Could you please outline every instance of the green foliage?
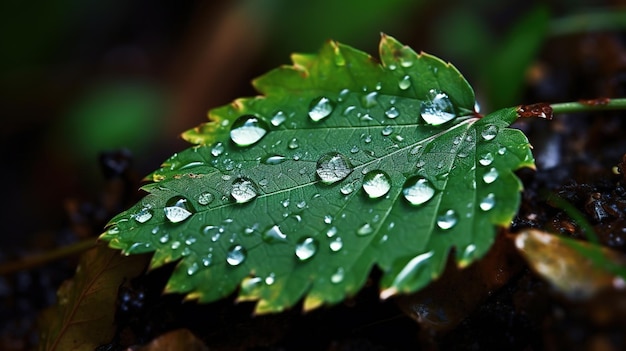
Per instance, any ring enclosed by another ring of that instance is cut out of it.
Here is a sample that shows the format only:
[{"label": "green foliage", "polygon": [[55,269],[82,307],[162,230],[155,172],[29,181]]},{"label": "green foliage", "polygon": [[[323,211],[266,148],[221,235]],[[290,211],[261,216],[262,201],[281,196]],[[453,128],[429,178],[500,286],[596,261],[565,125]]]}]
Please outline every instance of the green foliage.
[{"label": "green foliage", "polygon": [[210,111],[210,122],[184,133],[185,140],[197,145],[173,156],[148,178],[154,181],[143,188],[150,193],[136,205],[112,219],[102,238],[127,254],[154,252],[151,268],[178,260],[166,291],[188,293],[188,298],[208,302],[223,298],[239,288],[239,300],[257,300],[256,313],[281,311],[305,297],[304,308],[308,310],[325,303],[335,303],[360,290],[374,264],[382,270],[381,297],[418,290],[440,275],[453,248],[456,261],[463,267],[486,253],[493,242],[496,225],[507,226],[518,208],[521,185],[512,170],[534,164],[527,139],[520,131],[506,128],[518,117],[516,108],[504,109],[481,118],[474,110],[474,92],[455,67],[425,53],[419,54],[384,34],[380,43],[380,63],[372,56],[335,42],[328,42],[317,55],[293,55],[293,66],[282,66],[253,81],[261,96],[236,100],[231,104]]}]

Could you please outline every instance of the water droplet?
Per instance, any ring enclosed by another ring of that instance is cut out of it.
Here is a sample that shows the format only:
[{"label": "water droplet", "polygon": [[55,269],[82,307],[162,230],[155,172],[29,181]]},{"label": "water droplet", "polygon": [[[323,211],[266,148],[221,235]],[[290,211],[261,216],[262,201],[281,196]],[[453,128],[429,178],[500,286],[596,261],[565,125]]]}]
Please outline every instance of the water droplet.
[{"label": "water droplet", "polygon": [[287,159],[285,156],[279,155],[270,155],[263,159],[262,160],[263,163],[270,165],[275,165],[279,164],[283,162]]},{"label": "water droplet", "polygon": [[153,211],[150,206],[146,206],[133,215],[134,220],[138,222],[139,223],[144,223],[151,219],[153,215]]},{"label": "water droplet", "polygon": [[394,129],[390,126],[386,126],[381,130],[381,134],[384,136],[387,136],[391,134],[392,134],[393,130]]},{"label": "water droplet", "polygon": [[416,154],[420,153],[423,147],[423,145],[417,145],[410,150],[410,154],[412,155],[416,155]]},{"label": "water droplet", "polygon": [[177,240],[173,242],[172,242],[171,246],[170,246],[172,250],[175,250],[181,247],[181,242]]},{"label": "water droplet", "polygon": [[369,143],[373,140],[372,139],[371,135],[368,135],[364,136],[364,141],[365,143]]},{"label": "water droplet", "polygon": [[283,111],[279,111],[274,114],[270,121],[273,126],[279,126],[285,121],[287,117],[285,113]]},{"label": "water droplet", "polygon": [[498,127],[495,125],[491,124],[487,126],[486,126],[481,133],[482,138],[487,141],[493,140],[497,135],[498,133]]},{"label": "water droplet", "polygon": [[338,229],[334,226],[330,228],[326,231],[326,235],[329,239],[330,238],[334,237],[337,233]]},{"label": "water droplet", "polygon": [[482,166],[486,166],[491,165],[494,159],[494,156],[489,152],[480,157],[479,162]]},{"label": "water droplet", "polygon": [[419,177],[413,177],[408,179],[404,186],[402,191],[404,197],[410,204],[415,205],[420,205],[426,202],[432,198],[435,194],[435,190],[432,186],[429,181],[423,178]]},{"label": "water droplet", "polygon": [[400,113],[396,107],[393,106],[391,107],[385,111],[386,118],[387,117],[391,119],[394,119],[398,117]]},{"label": "water droplet", "polygon": [[505,154],[507,150],[506,147],[503,147],[499,148],[497,152],[499,155],[503,155]]},{"label": "water droplet", "polygon": [[387,66],[388,69],[392,71],[393,71],[398,67],[394,64],[391,64]]},{"label": "water droplet", "polygon": [[332,274],[330,279],[332,283],[337,284],[343,281],[345,274],[344,269],[340,267],[335,271],[336,272]]},{"label": "water droplet", "polygon": [[370,198],[379,198],[387,194],[391,187],[391,180],[388,174],[382,171],[378,170],[374,170],[367,173],[364,177],[362,187],[363,189]]},{"label": "water droplet", "polygon": [[245,260],[247,256],[247,251],[240,245],[233,245],[228,251],[226,260],[229,265],[233,266],[237,266],[243,263]]},{"label": "water droplet", "polygon": [[454,210],[450,209],[443,214],[444,215],[439,215],[437,218],[437,226],[442,229],[445,230],[452,228],[457,222],[457,216]]},{"label": "water droplet", "polygon": [[344,195],[348,195],[352,193],[355,189],[355,184],[352,182],[350,182],[345,184],[340,188],[340,192]]},{"label": "water droplet", "polygon": [[371,92],[361,97],[361,103],[364,108],[371,108],[377,105],[377,100],[376,100],[378,93],[376,92]]},{"label": "water droplet", "polygon": [[165,234],[159,238],[159,242],[163,244],[167,243],[170,239],[169,234],[165,233],[167,234]]},{"label": "water droplet", "polygon": [[212,254],[207,254],[206,256],[202,257],[201,262],[202,260],[202,265],[206,267],[210,266],[212,262]]},{"label": "water droplet", "polygon": [[411,85],[411,79],[409,75],[406,75],[399,81],[398,86],[401,90],[407,90]]},{"label": "water droplet", "polygon": [[289,199],[285,199],[281,201],[281,205],[285,208],[287,208],[289,206],[290,202],[290,200]]},{"label": "water droplet", "polygon": [[296,138],[292,138],[289,142],[288,144],[288,148],[294,150],[292,149],[297,149],[299,147],[299,143],[297,139]]},{"label": "water droplet", "polygon": [[346,157],[339,153],[329,153],[322,156],[317,162],[316,173],[324,184],[332,184],[344,179],[352,172],[352,166]]},{"label": "water droplet", "polygon": [[326,97],[319,97],[311,102],[309,112],[308,114],[312,121],[317,122],[329,116],[332,112],[335,106],[334,102]]},{"label": "water droplet", "polygon": [[270,273],[265,279],[264,281],[266,285],[270,285],[274,284],[275,280],[275,273]]},{"label": "water droplet", "polygon": [[270,243],[275,242],[282,242],[286,241],[287,237],[281,230],[279,226],[278,225],[274,225],[263,233],[261,238],[265,241]]},{"label": "water droplet", "polygon": [[231,127],[230,136],[232,141],[237,145],[243,147],[251,145],[256,143],[268,133],[269,128],[265,121],[253,115],[244,115],[236,120]]},{"label": "water droplet", "polygon": [[215,157],[219,156],[220,155],[224,152],[225,148],[223,144],[221,142],[217,142],[211,150],[211,154]]},{"label": "water droplet", "polygon": [[331,241],[329,246],[331,251],[336,252],[342,249],[343,245],[343,243],[341,237],[336,237],[335,239]]},{"label": "water droplet", "polygon": [[211,203],[214,199],[214,195],[212,193],[208,192],[202,192],[198,197],[197,202],[201,205],[207,205]]},{"label": "water droplet", "polygon": [[495,195],[492,193],[490,193],[480,202],[479,207],[484,211],[488,211],[492,209],[495,205]]},{"label": "water droplet", "polygon": [[301,201],[297,203],[296,206],[298,209],[302,209],[306,207],[306,201]]},{"label": "water droplet", "polygon": [[350,92],[350,90],[346,88],[343,88],[339,93],[338,97],[338,101],[341,102],[345,100],[347,96]]},{"label": "water droplet", "polygon": [[192,264],[187,267],[187,274],[190,276],[194,275],[199,269],[199,265],[195,262],[192,263]]},{"label": "water droplet", "polygon": [[333,220],[333,217],[330,215],[325,215],[324,218],[324,223],[329,224],[331,224]]},{"label": "water droplet", "polygon": [[151,230],[151,232],[154,236],[156,234],[160,231],[160,227],[157,226],[155,227]]},{"label": "water droplet", "polygon": [[300,240],[297,244],[295,250],[295,254],[300,261],[305,261],[313,257],[317,251],[318,245],[317,241],[311,237],[307,237]]},{"label": "water droplet", "polygon": [[447,94],[432,88],[429,92],[429,96],[427,101],[423,101],[421,105],[420,113],[425,122],[432,125],[440,125],[454,119],[456,116],[453,105]]},{"label": "water droplet", "polygon": [[358,235],[363,236],[368,235],[374,232],[374,228],[368,223],[364,223],[361,227],[358,228],[357,233]]},{"label": "water droplet", "polygon": [[346,116],[351,112],[356,109],[356,107],[352,105],[351,105],[347,107],[346,107],[344,111],[343,110],[343,115]]},{"label": "water droplet", "polygon": [[355,145],[350,149],[350,152],[354,154],[355,152],[356,154],[359,150],[359,147]]},{"label": "water droplet", "polygon": [[178,223],[183,221],[188,218],[195,212],[189,203],[187,199],[181,196],[176,196],[167,201],[166,206],[164,209],[165,216],[170,222],[174,223]]},{"label": "water droplet", "polygon": [[486,184],[490,184],[494,182],[498,177],[499,176],[498,172],[495,168],[491,168],[490,170],[483,175],[483,180]]},{"label": "water droplet", "polygon": [[238,203],[245,203],[250,201],[255,198],[258,194],[257,188],[253,181],[249,179],[244,177],[240,177],[235,180],[232,185],[231,194],[232,198]]}]

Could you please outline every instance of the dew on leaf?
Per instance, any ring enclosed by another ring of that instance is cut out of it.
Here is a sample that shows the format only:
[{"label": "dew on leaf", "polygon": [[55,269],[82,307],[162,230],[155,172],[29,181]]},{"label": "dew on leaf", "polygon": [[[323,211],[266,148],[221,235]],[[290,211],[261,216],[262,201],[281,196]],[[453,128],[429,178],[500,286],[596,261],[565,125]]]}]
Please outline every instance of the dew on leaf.
[{"label": "dew on leaf", "polygon": [[287,159],[285,156],[279,155],[270,155],[262,159],[262,162],[269,165],[275,165],[279,164],[283,162]]},{"label": "dew on leaf", "polygon": [[377,105],[377,97],[378,93],[376,92],[371,92],[361,97],[361,103],[364,108],[371,108]]},{"label": "dew on leaf", "polygon": [[324,223],[329,224],[331,224],[333,220],[333,217],[330,215],[325,215],[324,218]]},{"label": "dew on leaf", "polygon": [[480,202],[479,207],[484,211],[488,211],[492,209],[495,205],[495,195],[492,193],[490,193]]},{"label": "dew on leaf", "polygon": [[499,155],[503,155],[505,154],[507,150],[506,147],[503,147],[499,148],[497,152]]},{"label": "dew on leaf", "polygon": [[400,113],[397,109],[397,108],[393,106],[391,107],[385,111],[385,114],[387,118],[393,119],[398,117]]},{"label": "dew on leaf", "polygon": [[490,124],[483,129],[481,133],[482,138],[486,141],[488,141],[492,140],[497,136],[498,132],[498,128],[496,125]]},{"label": "dew on leaf", "polygon": [[350,149],[350,152],[354,154],[355,153],[359,152],[359,147],[355,145]]},{"label": "dew on leaf", "polygon": [[344,269],[340,267],[332,274],[330,279],[332,283],[337,284],[343,281],[345,274]]},{"label": "dew on leaf", "polygon": [[352,172],[352,165],[346,157],[339,153],[329,153],[322,156],[317,162],[316,173],[324,184],[332,184],[344,179]]},{"label": "dew on leaf", "polygon": [[429,96],[427,100],[422,102],[420,110],[420,115],[425,122],[431,125],[437,126],[447,122],[455,118],[456,116],[453,105],[447,94],[432,88],[429,92]]},{"label": "dew on leaf", "polygon": [[199,269],[199,266],[197,262],[193,262],[192,264],[187,267],[187,274],[190,276],[194,275]]},{"label": "dew on leaf", "polygon": [[310,105],[308,115],[312,121],[317,122],[329,116],[332,112],[334,108],[335,104],[333,101],[326,97],[320,97],[313,100]]},{"label": "dew on leaf", "polygon": [[482,166],[486,166],[491,165],[494,159],[494,156],[489,152],[487,152],[487,153],[481,156],[479,160],[479,162]]},{"label": "dew on leaf", "polygon": [[343,88],[339,93],[338,97],[338,101],[341,102],[345,100],[347,96],[350,92],[350,90],[346,88]]},{"label": "dew on leaf", "polygon": [[170,246],[171,249],[174,250],[175,250],[181,247],[181,242],[177,240],[175,242],[174,240]]},{"label": "dew on leaf", "polygon": [[498,178],[499,174],[495,167],[490,169],[490,170],[483,175],[483,180],[486,184],[490,184],[492,183]]},{"label": "dew on leaf", "polygon": [[336,252],[342,249],[343,245],[343,241],[342,241],[341,237],[337,237],[331,241],[329,245],[331,251]]},{"label": "dew on leaf", "polygon": [[329,239],[330,238],[334,237],[337,233],[338,229],[334,226],[330,228],[326,231],[326,235]]},{"label": "dew on leaf", "polygon": [[410,154],[412,155],[416,155],[416,154],[420,153],[423,147],[423,145],[419,144],[421,145],[417,145],[410,150]]},{"label": "dew on leaf", "polygon": [[302,209],[306,207],[306,201],[301,201],[297,203],[296,206],[298,209]]},{"label": "dew on leaf", "polygon": [[155,227],[151,230],[151,233],[154,235],[158,233],[160,229],[161,228],[157,226]]},{"label": "dew on leaf", "polygon": [[212,262],[212,254],[210,253],[203,257],[202,256],[201,262],[202,260],[202,265],[206,267],[210,266]]},{"label": "dew on leaf", "polygon": [[361,236],[365,236],[373,233],[374,232],[374,228],[368,223],[364,223],[361,227],[358,228],[356,233]]},{"label": "dew on leaf", "polygon": [[134,220],[138,222],[139,223],[144,223],[151,219],[153,216],[153,211],[150,206],[146,206],[141,209],[133,215]]},{"label": "dew on leaf", "polygon": [[295,253],[296,257],[301,261],[305,261],[310,259],[316,254],[318,247],[318,243],[313,237],[307,237],[302,239],[296,244]]},{"label": "dew on leaf", "polygon": [[181,196],[176,196],[167,201],[166,206],[164,209],[165,217],[172,223],[178,223],[183,221],[190,217],[195,211],[191,206],[186,198]]},{"label": "dew on leaf", "polygon": [[287,117],[283,111],[277,111],[272,117],[270,121],[270,123],[274,126],[279,126],[285,121]]},{"label": "dew on leaf", "polygon": [[226,260],[229,265],[233,266],[237,266],[243,263],[247,257],[247,253],[245,249],[240,245],[234,245],[228,250]]},{"label": "dew on leaf", "polygon": [[398,87],[402,90],[407,90],[411,85],[411,79],[409,75],[405,75],[398,83]]},{"label": "dew on leaf", "polygon": [[169,234],[165,233],[167,234],[162,235],[159,239],[159,242],[163,244],[167,243],[170,239]]},{"label": "dew on leaf", "polygon": [[438,216],[437,219],[437,226],[441,229],[446,230],[451,228],[455,226],[458,220],[455,210],[449,209],[443,214]]},{"label": "dew on leaf", "polygon": [[404,186],[402,192],[404,197],[410,204],[415,205],[420,205],[426,202],[432,198],[435,194],[435,190],[428,180],[424,178],[418,177],[412,177],[407,180]]},{"label": "dew on leaf", "polygon": [[287,208],[289,206],[290,202],[290,200],[289,199],[285,199],[281,201],[281,205],[285,208]]},{"label": "dew on leaf", "polygon": [[344,195],[348,195],[355,191],[355,184],[352,182],[350,182],[345,184],[340,188],[340,192]]},{"label": "dew on leaf", "polygon": [[245,177],[240,177],[235,180],[232,185],[231,194],[232,198],[238,203],[245,203],[250,201],[258,195],[258,191],[255,183],[251,180]]},{"label": "dew on leaf", "polygon": [[278,225],[274,225],[267,230],[262,233],[262,239],[266,242],[270,243],[277,242],[282,242],[286,241],[287,237],[281,230],[279,226]]},{"label": "dew on leaf", "polygon": [[369,171],[364,177],[362,187],[366,194],[371,198],[379,198],[387,194],[391,187],[391,180],[388,174],[383,171],[379,170]]},{"label": "dew on leaf", "polygon": [[393,128],[390,126],[386,126],[381,130],[381,134],[384,136],[388,136],[393,133]]},{"label": "dew on leaf", "polygon": [[185,244],[188,245],[192,245],[198,240],[194,237],[190,237],[185,240]]},{"label": "dew on leaf", "polygon": [[288,148],[294,150],[292,149],[297,149],[299,147],[299,143],[297,139],[296,138],[292,138],[289,142],[288,144]]},{"label": "dew on leaf", "polygon": [[215,144],[211,150],[211,154],[215,157],[219,156],[223,153],[225,149],[224,145],[220,142],[219,142]]},{"label": "dew on leaf", "polygon": [[231,127],[230,136],[232,141],[237,145],[242,147],[249,146],[256,143],[264,137],[269,130],[267,123],[258,117],[251,115],[245,115],[238,118]]},{"label": "dew on leaf", "polygon": [[343,114],[345,116],[346,116],[351,112],[356,109],[356,106],[352,105],[348,106],[344,109]]},{"label": "dew on leaf", "polygon": [[204,205],[205,206],[211,203],[214,199],[214,195],[211,193],[207,191],[202,193],[198,196],[197,201],[200,205]]}]

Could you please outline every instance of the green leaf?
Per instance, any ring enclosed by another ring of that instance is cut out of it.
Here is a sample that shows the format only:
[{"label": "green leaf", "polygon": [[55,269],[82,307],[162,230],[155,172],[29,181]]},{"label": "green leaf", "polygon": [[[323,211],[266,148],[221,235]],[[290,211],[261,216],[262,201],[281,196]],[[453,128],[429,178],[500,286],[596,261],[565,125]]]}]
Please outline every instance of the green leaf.
[{"label": "green leaf", "polygon": [[381,297],[419,289],[441,274],[450,251],[456,248],[456,259],[463,267],[483,255],[494,241],[495,225],[507,226],[518,207],[521,184],[512,170],[534,164],[527,139],[520,131],[505,128],[517,118],[516,108],[505,109],[481,118],[474,110],[474,92],[456,68],[426,53],[418,54],[385,34],[380,43],[380,62],[364,53],[332,41],[323,46],[318,55],[293,55],[293,66],[282,66],[253,81],[261,96],[239,100],[209,112],[210,122],[184,133],[183,138],[197,145],[171,157],[150,177],[154,182],[143,187],[149,194],[141,202],[112,219],[102,238],[127,253],[154,252],[151,267],[179,261],[165,290],[188,293],[188,298],[208,302],[227,296],[239,287],[239,300],[257,300],[256,313],[281,311],[305,297],[304,309],[311,309],[325,303],[336,303],[360,290],[374,264],[383,271]]}]

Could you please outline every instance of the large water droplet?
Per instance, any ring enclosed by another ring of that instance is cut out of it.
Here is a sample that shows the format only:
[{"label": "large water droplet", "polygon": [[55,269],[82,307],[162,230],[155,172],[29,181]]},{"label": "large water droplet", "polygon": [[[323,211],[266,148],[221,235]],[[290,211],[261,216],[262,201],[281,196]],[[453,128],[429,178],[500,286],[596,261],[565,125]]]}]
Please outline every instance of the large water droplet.
[{"label": "large water droplet", "polygon": [[374,228],[368,223],[366,223],[357,229],[357,234],[361,236],[369,235],[370,234],[374,232]]},{"label": "large water droplet", "polygon": [[332,184],[344,179],[352,172],[352,166],[346,157],[339,153],[329,153],[322,156],[317,162],[316,173],[324,184]]},{"label": "large water droplet", "polygon": [[376,100],[378,93],[376,92],[372,92],[365,95],[361,97],[361,103],[364,108],[371,108],[377,105],[377,100]]},{"label": "large water droplet", "polygon": [[187,199],[181,196],[176,196],[167,201],[166,206],[164,209],[165,216],[170,222],[174,223],[178,223],[183,221],[190,217],[195,211],[194,210],[189,203]]},{"label": "large water droplet", "polygon": [[331,251],[336,252],[342,249],[343,245],[343,241],[342,241],[341,237],[336,237],[335,239],[330,242],[329,246]]},{"label": "large water droplet", "polygon": [[490,170],[483,175],[483,181],[487,184],[493,183],[498,177],[499,175],[498,171],[494,168],[491,168]]},{"label": "large water droplet", "polygon": [[405,75],[398,83],[398,87],[402,90],[407,90],[411,85],[411,79],[409,75]]},{"label": "large water droplet", "polygon": [[144,223],[151,219],[153,216],[153,211],[151,207],[152,206],[146,206],[141,209],[136,213],[133,216],[134,220],[138,222],[139,223]]},{"label": "large water droplet", "polygon": [[211,150],[211,154],[215,157],[219,156],[220,155],[224,152],[225,148],[223,144],[220,142],[219,142],[215,144]]},{"label": "large water droplet", "polygon": [[456,225],[456,224],[458,220],[457,216],[454,210],[450,209],[443,214],[438,216],[437,219],[437,226],[442,229],[445,230],[449,229]]},{"label": "large water droplet", "polygon": [[487,152],[487,153],[481,156],[479,160],[479,163],[484,166],[492,165],[490,164],[494,161],[494,156],[489,152]]},{"label": "large water droplet", "polygon": [[275,225],[270,228],[264,232],[262,234],[262,239],[267,242],[282,242],[286,241],[287,237],[281,230],[279,226]]},{"label": "large water droplet", "polygon": [[428,180],[420,177],[413,177],[408,179],[403,188],[402,192],[404,197],[410,204],[415,205],[420,205],[426,202],[432,198],[435,194],[435,190]]},{"label": "large water droplet", "polygon": [[492,193],[490,193],[480,202],[479,207],[484,211],[488,211],[492,209],[495,205],[495,195]]},{"label": "large water droplet", "polygon": [[426,123],[433,125],[440,125],[454,119],[456,116],[453,105],[447,94],[432,88],[429,92],[429,100],[422,102],[420,112],[421,116]]},{"label": "large water droplet", "polygon": [[267,123],[258,117],[251,115],[245,115],[238,118],[231,127],[230,136],[232,141],[237,145],[243,147],[254,144],[266,135],[269,130]]},{"label": "large water droplet", "polygon": [[237,266],[243,263],[245,260],[247,256],[247,252],[245,248],[244,248],[240,245],[234,245],[228,250],[226,260],[229,265],[233,266]]},{"label": "large water droplet", "polygon": [[378,170],[374,170],[367,173],[364,177],[362,187],[363,189],[370,198],[379,198],[387,194],[391,187],[391,180],[388,174],[383,171]]},{"label": "large water droplet", "polygon": [[286,119],[287,118],[286,114],[282,111],[277,111],[271,119],[270,121],[273,126],[278,126],[282,124]]},{"label": "large water droplet", "polygon": [[317,251],[318,247],[318,243],[313,237],[307,237],[302,239],[296,244],[295,253],[296,257],[301,261],[305,261],[310,259],[314,256]]},{"label": "large water droplet", "polygon": [[269,165],[275,165],[279,164],[283,162],[287,159],[285,156],[279,155],[271,155],[262,159],[262,162]]},{"label": "large water droplet", "polygon": [[207,191],[202,193],[198,196],[197,202],[201,205],[205,206],[211,203],[214,199],[214,195],[211,193]]},{"label": "large water droplet", "polygon": [[326,97],[319,97],[311,102],[309,112],[308,114],[312,121],[317,122],[329,116],[332,112],[334,108],[335,104],[333,101]]},{"label": "large water droplet", "polygon": [[498,133],[498,127],[495,125],[491,124],[487,126],[486,126],[481,133],[482,138],[487,141],[493,140],[497,135]]},{"label": "large water droplet", "polygon": [[233,182],[231,191],[231,195],[237,203],[245,203],[250,201],[258,195],[258,191],[256,186],[253,181],[249,179],[244,177],[240,177]]},{"label": "large water droplet", "polygon": [[400,113],[397,109],[397,108],[393,106],[391,107],[385,111],[385,114],[388,118],[393,119],[398,117]]},{"label": "large water droplet", "polygon": [[332,274],[330,279],[332,283],[337,284],[343,281],[345,274],[344,269],[340,267]]}]

